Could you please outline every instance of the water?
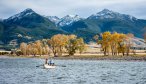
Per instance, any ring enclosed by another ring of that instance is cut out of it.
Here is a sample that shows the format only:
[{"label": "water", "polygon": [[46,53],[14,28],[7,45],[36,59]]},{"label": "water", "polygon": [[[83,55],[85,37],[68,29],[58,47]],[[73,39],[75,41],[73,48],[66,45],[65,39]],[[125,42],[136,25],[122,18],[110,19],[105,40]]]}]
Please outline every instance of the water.
[{"label": "water", "polygon": [[59,66],[54,69],[43,69],[43,67],[35,67],[45,62],[41,59],[27,58],[0,58],[0,84],[146,84],[146,62],[142,61],[111,61],[83,60],[55,60],[54,59],[55,63]]}]

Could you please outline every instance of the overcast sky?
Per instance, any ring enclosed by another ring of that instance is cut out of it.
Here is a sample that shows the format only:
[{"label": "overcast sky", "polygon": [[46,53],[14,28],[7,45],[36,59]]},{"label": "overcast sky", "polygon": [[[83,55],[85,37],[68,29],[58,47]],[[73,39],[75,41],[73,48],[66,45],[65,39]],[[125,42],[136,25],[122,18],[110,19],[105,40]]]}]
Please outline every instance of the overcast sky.
[{"label": "overcast sky", "polygon": [[62,17],[68,14],[72,14],[72,15],[76,14],[82,17],[87,17],[100,11],[105,8],[111,10],[125,14],[128,14],[134,16],[138,18],[141,18],[146,19],[146,0],[0,0],[0,18],[8,18],[8,17],[18,13],[22,11],[27,8],[31,8],[32,9],[38,13],[42,15],[49,16],[57,16]]}]

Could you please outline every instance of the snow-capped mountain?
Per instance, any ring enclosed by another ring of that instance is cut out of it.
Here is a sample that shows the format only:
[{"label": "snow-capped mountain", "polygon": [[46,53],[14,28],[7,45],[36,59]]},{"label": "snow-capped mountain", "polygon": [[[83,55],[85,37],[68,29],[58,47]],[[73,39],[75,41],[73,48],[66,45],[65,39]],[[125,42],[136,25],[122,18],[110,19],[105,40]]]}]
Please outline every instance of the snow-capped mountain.
[{"label": "snow-capped mountain", "polygon": [[63,18],[61,18],[59,23],[57,24],[60,26],[65,26],[77,21],[81,20],[82,18],[77,15],[68,15],[64,16]]},{"label": "snow-capped mountain", "polygon": [[52,21],[48,20],[49,19],[33,11],[33,10],[29,8],[27,9],[26,9],[23,11],[17,14],[12,16],[7,19],[4,20],[5,25],[6,24],[13,25],[18,25],[23,27],[32,28],[38,27],[41,28],[39,27],[46,28],[44,27],[49,28],[55,28],[54,25],[54,23]]},{"label": "snow-capped mountain", "polygon": [[115,19],[128,20],[132,21],[137,20],[136,18],[130,15],[122,14],[121,14],[117,12],[112,11],[107,9],[103,9],[103,10],[99,12],[88,17],[88,19]]},{"label": "snow-capped mountain", "polygon": [[[74,34],[78,36],[83,37],[86,42],[92,41],[93,36],[95,36],[98,32],[98,34],[102,33],[106,31],[124,33],[124,34],[131,33],[135,35],[137,37],[143,38],[142,35],[143,34],[145,33],[146,27],[146,20],[142,19],[137,19],[134,17],[129,15],[117,13],[107,9],[102,10],[102,11],[90,16],[91,17],[86,18],[82,18],[77,15],[66,15],[66,16],[62,18],[58,18],[57,16],[50,16],[47,18],[46,16],[42,16],[42,15],[35,12],[31,9],[27,9],[23,11],[15,15],[14,15],[7,19],[5,19],[1,22],[0,23],[0,29],[3,30],[0,39],[6,43],[7,43],[11,40],[16,39],[18,39],[19,42],[23,42],[24,41],[28,42],[31,40],[29,39],[21,38],[21,36],[27,36],[28,38],[31,37],[32,39],[31,38],[32,41],[44,38],[49,38],[56,34]],[[135,43],[138,44],[143,44],[141,43],[134,40]],[[54,24],[56,21],[56,25]]]},{"label": "snow-capped mountain", "polygon": [[60,18],[56,16],[46,16],[47,19],[48,17],[48,19],[56,24],[58,24],[60,22]]},{"label": "snow-capped mountain", "polygon": [[32,9],[28,8],[23,11],[15,15],[10,17],[7,19],[6,18],[6,22],[8,20],[13,20],[13,22],[27,16],[29,16],[33,14],[35,14],[35,13]]}]

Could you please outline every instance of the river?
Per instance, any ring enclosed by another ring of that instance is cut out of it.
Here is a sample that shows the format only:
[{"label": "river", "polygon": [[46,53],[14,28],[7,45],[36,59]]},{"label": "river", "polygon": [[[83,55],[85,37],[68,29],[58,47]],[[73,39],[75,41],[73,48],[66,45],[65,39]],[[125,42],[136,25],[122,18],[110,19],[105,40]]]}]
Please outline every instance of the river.
[{"label": "river", "polygon": [[127,61],[99,60],[54,60],[55,64],[58,65],[55,69],[45,69],[42,67],[35,67],[45,62],[41,59],[29,58],[15,58],[3,57],[5,58],[0,58],[0,84],[146,84],[146,62],[144,61]]}]

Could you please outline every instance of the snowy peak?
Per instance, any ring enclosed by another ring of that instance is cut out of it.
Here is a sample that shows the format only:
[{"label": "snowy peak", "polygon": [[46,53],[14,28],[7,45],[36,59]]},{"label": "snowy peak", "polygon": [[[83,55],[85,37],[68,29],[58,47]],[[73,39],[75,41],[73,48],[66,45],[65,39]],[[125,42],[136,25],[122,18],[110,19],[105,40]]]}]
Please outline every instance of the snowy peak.
[{"label": "snowy peak", "polygon": [[77,15],[67,15],[63,18],[76,18],[74,19],[81,18]]},{"label": "snowy peak", "polygon": [[129,15],[123,14],[121,14],[117,12],[111,11],[113,10],[104,9],[103,10],[97,13],[92,15],[89,17],[87,18],[90,19],[115,19],[128,20],[132,21],[137,20],[135,17]]},{"label": "snowy peak", "polygon": [[108,14],[117,13],[107,9],[104,9],[100,12],[96,14],[102,15],[106,14],[104,15]]},{"label": "snowy peak", "polygon": [[78,21],[82,19],[80,16],[76,15],[68,15],[64,16],[62,19],[61,17],[59,24],[58,22],[59,26],[65,26],[73,23],[74,22]]},{"label": "snowy peak", "polygon": [[48,17],[48,19],[56,24],[58,24],[60,20],[61,19],[56,16],[46,16],[47,19]]},{"label": "snowy peak", "polygon": [[36,14],[32,9],[28,8],[23,11],[15,15],[8,18],[7,20],[14,20],[14,21],[22,18],[28,16],[33,15],[31,14]]},{"label": "snowy peak", "polygon": [[34,12],[32,9],[28,8],[23,11],[23,12],[27,13],[30,12]]},{"label": "snowy peak", "polygon": [[76,21],[82,19],[77,15],[67,15],[62,18],[60,19],[65,20],[72,20]]}]

